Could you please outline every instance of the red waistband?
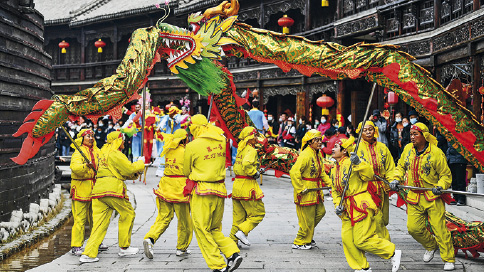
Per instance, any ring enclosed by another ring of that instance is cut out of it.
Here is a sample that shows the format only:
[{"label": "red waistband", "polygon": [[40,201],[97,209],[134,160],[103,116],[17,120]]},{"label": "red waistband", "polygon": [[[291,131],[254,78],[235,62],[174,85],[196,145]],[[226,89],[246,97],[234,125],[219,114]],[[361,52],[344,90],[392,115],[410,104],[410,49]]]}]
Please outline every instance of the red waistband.
[{"label": "red waistband", "polygon": [[251,179],[256,180],[254,178],[250,176],[236,175],[235,178],[242,179]]},{"label": "red waistband", "polygon": [[211,181],[197,181],[191,180],[194,182],[198,182],[196,183],[200,182],[215,183],[224,183],[225,180]]},{"label": "red waistband", "polygon": [[186,176],[180,175],[165,175],[165,177],[176,178],[186,178]]},{"label": "red waistband", "polygon": [[427,192],[424,190],[410,190],[415,193],[421,194]]},{"label": "red waistband", "polygon": [[311,181],[312,181],[316,182],[321,180],[321,178],[304,178],[303,176],[302,180]]}]

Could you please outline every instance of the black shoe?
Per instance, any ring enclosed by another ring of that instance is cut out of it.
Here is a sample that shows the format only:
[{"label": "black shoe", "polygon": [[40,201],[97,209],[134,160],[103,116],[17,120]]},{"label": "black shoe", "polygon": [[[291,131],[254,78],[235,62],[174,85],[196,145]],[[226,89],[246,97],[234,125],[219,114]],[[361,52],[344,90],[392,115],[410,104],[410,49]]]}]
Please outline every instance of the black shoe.
[{"label": "black shoe", "polygon": [[455,205],[458,203],[456,201],[452,201],[448,204],[451,205]]},{"label": "black shoe", "polygon": [[240,265],[243,259],[238,253],[234,253],[232,256],[227,259],[227,268],[229,272],[236,270]]},{"label": "black shoe", "polygon": [[211,271],[213,272],[226,272],[227,270],[227,268],[222,268],[224,269],[215,269]]},{"label": "black shoe", "polygon": [[457,204],[457,206],[466,206],[466,203],[462,201],[458,201]]}]

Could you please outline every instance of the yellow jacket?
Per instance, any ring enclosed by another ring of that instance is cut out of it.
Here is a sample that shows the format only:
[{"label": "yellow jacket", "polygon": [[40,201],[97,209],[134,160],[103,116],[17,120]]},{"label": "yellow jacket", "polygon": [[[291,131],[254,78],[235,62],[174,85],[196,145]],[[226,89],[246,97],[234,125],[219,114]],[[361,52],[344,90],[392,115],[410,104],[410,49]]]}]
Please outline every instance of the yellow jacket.
[{"label": "yellow jacket", "polygon": [[[345,195],[345,199],[343,203],[345,210],[342,216],[351,219],[352,225],[364,219],[368,214],[367,209],[372,209],[376,215],[379,211],[371,195],[367,190],[368,184],[369,181],[373,180],[374,173],[372,167],[363,161],[358,165],[353,165],[353,169],[349,181],[349,185]],[[330,175],[332,180],[331,184],[333,201],[335,207],[339,205],[344,188],[343,179],[348,174],[351,163],[350,159],[347,157],[343,157],[335,166],[331,171]]]},{"label": "yellow jacket", "polygon": [[216,195],[222,197],[226,197],[227,193],[224,181],[226,172],[225,166],[226,146],[225,141],[221,141],[201,135],[186,146],[183,169],[185,175],[191,180],[197,182],[197,185],[195,191],[197,195]]},{"label": "yellow jacket", "polygon": [[[373,145],[364,140],[362,140],[359,147],[358,151],[358,155],[362,161],[364,161],[369,164],[373,168],[374,174],[384,178],[389,181],[393,179],[395,168],[395,164],[391,153],[386,145],[381,142],[374,141]],[[375,193],[383,194],[383,191],[387,192],[390,190],[389,186],[385,183],[374,178],[373,183],[375,186]]]},{"label": "yellow jacket", "polygon": [[144,169],[144,161],[138,161],[131,163],[125,155],[120,150],[114,150],[107,154],[102,154],[105,156],[100,160],[99,167],[97,176],[97,180],[92,192],[92,198],[99,198],[108,196],[129,199],[127,195],[127,189],[124,181],[128,179],[135,179],[138,173]]},{"label": "yellow jacket", "polygon": [[251,178],[259,169],[259,160],[257,152],[252,146],[248,145],[243,148],[244,149],[238,151],[233,169],[236,176],[234,181],[232,194],[232,198],[238,200],[257,200],[262,199],[264,195],[257,182],[255,179]]},{"label": "yellow jacket", "polygon": [[[95,183],[95,173],[86,163],[83,157],[80,152],[76,149],[71,158],[70,169],[71,167],[71,189],[70,193],[72,200],[87,202],[91,201],[91,195],[92,189]],[[92,149],[84,145],[81,145],[80,148],[90,161],[94,164],[96,169],[98,168],[98,164],[100,155],[100,150],[94,145]]]},{"label": "yellow jacket", "polygon": [[183,190],[185,186],[186,182],[186,177],[184,176],[183,169],[185,146],[180,145],[176,148],[168,151],[165,156],[165,168],[164,175],[159,182],[158,189],[153,191],[156,195],[167,202],[178,203],[189,203],[189,196],[185,197],[183,194]]},{"label": "yellow jacket", "polygon": [[324,171],[323,158],[320,151],[316,151],[310,147],[306,147],[300,154],[291,169],[290,172],[291,181],[294,188],[294,203],[301,206],[308,206],[317,204],[325,200],[321,191],[317,191],[309,192],[301,196],[301,192],[305,189],[319,188],[331,183],[329,178]]},{"label": "yellow jacket", "polygon": [[[447,190],[450,187],[452,180],[451,172],[447,164],[446,157],[442,151],[435,145],[430,143],[424,152],[418,157],[412,143],[408,143],[405,147],[399,160],[395,172],[395,179],[399,181],[403,184],[405,174],[407,174],[407,184],[410,186],[432,188],[439,186]],[[429,202],[439,198],[430,191],[409,191],[407,195],[407,201],[412,204],[418,204],[420,196],[422,193]]]}]

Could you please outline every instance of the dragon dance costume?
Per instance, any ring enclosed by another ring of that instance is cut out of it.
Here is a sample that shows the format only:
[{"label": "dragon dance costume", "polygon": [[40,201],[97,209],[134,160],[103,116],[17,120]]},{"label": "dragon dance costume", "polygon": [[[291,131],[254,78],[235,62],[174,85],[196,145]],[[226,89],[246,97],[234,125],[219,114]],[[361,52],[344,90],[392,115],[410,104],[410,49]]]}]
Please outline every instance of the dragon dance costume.
[{"label": "dragon dance costume", "polygon": [[[96,174],[93,169],[90,168],[81,154],[76,148],[72,156],[70,165],[71,173],[71,183],[70,196],[72,200],[72,213],[74,221],[71,234],[71,247],[76,248],[81,248],[84,242],[85,225],[87,221],[92,229],[92,217],[91,192],[96,180],[95,178]],[[92,130],[84,129],[79,132],[76,140],[75,140],[80,149],[94,166],[97,170],[100,154],[100,150],[97,148],[95,140],[92,147],[83,144],[84,138],[87,134],[94,134]]]},{"label": "dragon dance costume", "polygon": [[[358,151],[358,155],[362,161],[364,161],[373,168],[374,174],[384,178],[387,180],[392,180],[395,167],[393,158],[387,146],[383,143],[376,140],[379,135],[378,127],[371,121],[366,121],[364,126],[361,128],[362,123],[360,123],[356,132],[357,134],[362,129],[372,126],[374,133],[374,137],[372,142],[368,142],[363,136]],[[368,183],[368,191],[376,202],[375,204],[380,208],[381,212],[375,215],[377,222],[377,231],[380,237],[390,240],[390,236],[386,227],[389,222],[389,189],[388,185],[379,180],[374,179]]]},{"label": "dragon dance costume", "polygon": [[256,138],[257,130],[253,127],[249,126],[243,129],[239,137],[240,140],[236,160],[233,168],[235,175],[232,194],[233,212],[233,223],[230,236],[237,243],[237,232],[240,231],[246,236],[262,221],[265,215],[265,208],[262,199],[264,195],[257,182],[254,177],[259,169],[259,157],[255,148],[247,142]]},{"label": "dragon dance costume", "polygon": [[[164,149],[160,156],[165,157],[166,164],[164,176],[160,180],[158,187],[153,193],[157,196],[156,201],[158,210],[158,214],[154,223],[144,238],[147,243],[152,241],[146,241],[146,239],[152,239],[154,244],[168,227],[174,216],[176,214],[178,221],[178,234],[177,249],[185,253],[192,240],[193,229],[192,220],[190,215],[189,196],[184,196],[183,191],[186,179],[184,175],[183,170],[185,147],[183,141],[187,139],[187,131],[179,129],[172,134],[163,134]],[[145,244],[145,254],[147,253]],[[152,253],[148,257],[152,257]]]},{"label": "dragon dance costume", "polygon": [[101,150],[102,155],[97,176],[97,180],[92,192],[93,228],[85,249],[82,254],[94,259],[98,254],[98,248],[105,236],[108,228],[113,210],[116,210],[119,214],[118,228],[119,226],[118,243],[120,248],[128,248],[131,243],[131,235],[135,214],[134,210],[127,195],[127,189],[124,181],[127,179],[135,179],[138,173],[144,169],[144,162],[139,160],[132,164],[128,159],[119,149],[123,143],[123,135],[118,131],[113,131],[107,137],[107,141]]},{"label": "dragon dance costume", "polygon": [[184,157],[184,175],[188,177],[185,193],[191,195],[190,205],[195,233],[199,247],[206,262],[209,268],[215,270],[221,270],[228,267],[220,253],[220,252],[228,258],[240,252],[235,242],[228,237],[225,237],[221,231],[224,208],[224,201],[227,195],[225,184],[225,164],[226,140],[221,129],[209,124],[205,116],[198,114],[192,117],[192,123],[190,126],[190,131],[194,137],[193,141],[187,144]]},{"label": "dragon dance costume", "polygon": [[[410,190],[406,196],[407,208],[407,226],[409,234],[428,251],[434,251],[439,247],[441,257],[444,262],[453,263],[455,262],[454,250],[450,233],[446,226],[444,200],[451,201],[450,195],[444,194],[440,196],[436,195],[431,191],[426,191]],[[447,164],[445,155],[437,146],[437,141],[435,137],[429,133],[428,127],[421,123],[412,124],[411,130],[415,130],[421,132],[428,144],[422,152],[417,152],[412,143],[406,145],[398,162],[395,173],[395,178],[399,183],[403,183],[406,175],[408,185],[417,187],[432,188],[439,186],[444,189],[448,189],[450,187],[452,180],[451,172]],[[434,236],[426,227],[426,219],[431,225]]]},{"label": "dragon dance costume", "polygon": [[[346,259],[350,267],[356,270],[367,269],[370,267],[365,254],[367,252],[372,253],[384,259],[389,259],[395,254],[395,244],[381,237],[377,233],[377,224],[375,224],[375,218],[380,211],[375,202],[375,197],[368,192],[368,186],[373,179],[374,173],[372,167],[367,163],[362,161],[357,165],[353,165],[351,176],[347,178],[351,162],[348,156],[344,155],[336,164],[330,174],[332,181],[331,185],[332,191],[333,202],[336,208],[341,200],[344,189],[343,179],[347,179],[348,185],[343,203],[344,211],[341,216],[342,224],[341,234],[343,243],[343,247]],[[336,143],[336,148],[340,147],[347,150],[348,152],[352,152],[354,148],[353,143],[355,138],[351,137],[348,139],[342,139]]]},{"label": "dragon dance costume", "polygon": [[[308,145],[300,154],[290,171],[291,182],[294,188],[294,201],[299,223],[299,229],[292,248],[311,248],[315,228],[324,216],[326,212],[324,205],[324,197],[322,191],[313,191],[302,194],[305,189],[319,188],[331,182],[329,178],[324,171],[323,158],[319,149],[314,149]],[[309,141],[317,138],[321,138],[321,133],[313,129],[307,132],[302,140],[303,149]]]}]

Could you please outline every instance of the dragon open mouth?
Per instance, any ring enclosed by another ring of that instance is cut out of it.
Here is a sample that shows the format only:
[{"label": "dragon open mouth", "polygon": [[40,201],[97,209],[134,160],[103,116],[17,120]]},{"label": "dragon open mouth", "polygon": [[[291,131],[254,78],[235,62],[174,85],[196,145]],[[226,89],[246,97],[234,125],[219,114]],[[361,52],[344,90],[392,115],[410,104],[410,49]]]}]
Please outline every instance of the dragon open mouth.
[{"label": "dragon open mouth", "polygon": [[163,38],[161,47],[159,51],[166,53],[169,57],[167,58],[168,64],[168,68],[172,67],[179,62],[192,54],[196,47],[196,42],[191,36],[187,36],[179,35],[171,33],[160,33],[160,37]]}]

